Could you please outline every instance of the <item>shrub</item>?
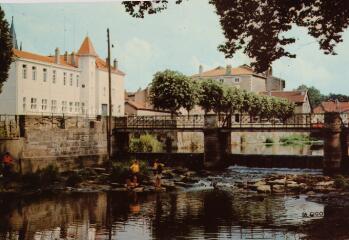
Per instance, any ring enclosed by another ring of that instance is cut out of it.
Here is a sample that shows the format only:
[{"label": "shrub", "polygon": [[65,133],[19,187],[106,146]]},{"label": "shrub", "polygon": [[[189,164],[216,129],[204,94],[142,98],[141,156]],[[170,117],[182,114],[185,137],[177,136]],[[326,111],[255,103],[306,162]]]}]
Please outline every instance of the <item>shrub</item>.
[{"label": "shrub", "polygon": [[348,178],[347,180],[344,176],[340,175],[336,175],[334,178],[334,183],[336,188],[343,189],[348,189],[349,187],[349,183]]},{"label": "shrub", "polygon": [[162,149],[162,144],[153,136],[149,134],[144,134],[146,135],[141,135],[140,138],[132,138],[130,142],[130,151],[133,152],[160,152]]},{"label": "shrub", "polygon": [[[110,181],[114,182],[123,183],[124,183],[126,179],[130,176],[130,171],[129,169],[132,164],[133,161],[124,161],[122,162],[114,162],[112,168],[111,174],[110,177]],[[140,167],[140,174],[139,172],[140,177],[140,181],[144,179],[149,179],[150,174],[149,165],[147,161],[139,161]]]},{"label": "shrub", "polygon": [[293,135],[282,137],[280,138],[280,142],[284,145],[309,145],[313,139],[308,136],[304,135],[295,134]]},{"label": "shrub", "polygon": [[267,137],[264,143],[268,145],[270,145],[274,143],[274,140],[271,138]]},{"label": "shrub", "polygon": [[68,177],[66,181],[66,186],[74,187],[78,185],[79,183],[83,181],[83,177],[77,172],[72,172]]}]

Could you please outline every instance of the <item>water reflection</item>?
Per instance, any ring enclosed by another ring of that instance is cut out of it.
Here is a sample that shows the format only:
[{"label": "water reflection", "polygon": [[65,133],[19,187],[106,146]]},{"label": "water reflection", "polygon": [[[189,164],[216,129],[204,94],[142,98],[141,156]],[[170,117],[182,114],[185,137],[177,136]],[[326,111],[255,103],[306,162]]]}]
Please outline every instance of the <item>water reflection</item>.
[{"label": "water reflection", "polygon": [[253,196],[237,195],[222,191],[208,190],[207,191],[175,193],[171,194],[157,194],[113,193],[67,194],[18,200],[14,197],[2,197],[0,231],[0,239],[130,239],[176,239],[181,238],[190,239],[214,239],[267,238],[282,239],[286,236],[291,239],[297,239],[303,235],[294,230],[306,220],[301,218],[302,204],[308,204],[307,208],[312,207],[319,210],[323,206],[306,202],[303,197],[298,199],[290,197],[269,197],[261,198]]}]

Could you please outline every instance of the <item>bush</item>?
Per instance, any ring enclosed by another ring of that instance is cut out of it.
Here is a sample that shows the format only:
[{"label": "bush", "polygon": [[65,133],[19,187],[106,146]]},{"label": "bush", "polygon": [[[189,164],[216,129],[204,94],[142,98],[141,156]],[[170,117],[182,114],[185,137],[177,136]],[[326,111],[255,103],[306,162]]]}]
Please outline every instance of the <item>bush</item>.
[{"label": "bush", "polygon": [[343,189],[349,189],[349,183],[348,178],[347,180],[344,176],[340,175],[336,175],[334,178],[334,184],[336,188]]},{"label": "bush", "polygon": [[146,135],[141,135],[140,138],[132,138],[130,142],[130,151],[133,152],[160,152],[162,149],[162,144],[153,136],[149,134],[144,134]]},{"label": "bush", "polygon": [[77,172],[71,172],[73,173],[69,175],[66,181],[66,186],[73,187],[77,186],[77,185],[83,181],[83,177]]},{"label": "bush", "polygon": [[313,139],[308,136],[304,135],[295,134],[290,136],[282,137],[280,138],[280,142],[284,145],[310,145],[313,140]]},{"label": "bush", "polygon": [[264,143],[268,145],[270,145],[274,143],[274,140],[271,138],[267,137]]}]

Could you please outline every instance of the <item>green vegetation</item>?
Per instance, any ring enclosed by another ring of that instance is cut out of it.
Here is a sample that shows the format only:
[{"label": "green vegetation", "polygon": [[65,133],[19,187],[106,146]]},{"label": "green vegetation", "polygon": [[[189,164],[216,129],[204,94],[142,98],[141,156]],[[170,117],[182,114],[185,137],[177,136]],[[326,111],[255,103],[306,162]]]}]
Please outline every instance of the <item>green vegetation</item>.
[{"label": "green vegetation", "polygon": [[10,33],[9,25],[5,17],[5,14],[0,5],[0,54],[0,86],[0,93],[1,93],[3,85],[3,83],[7,80],[11,62],[12,62],[12,54],[13,56],[12,50],[13,46],[12,45],[12,39]]},{"label": "green vegetation", "polygon": [[312,141],[314,141],[315,140],[309,137],[309,136],[297,134],[293,134],[293,135],[282,137],[280,139],[281,144],[284,145],[310,145]]},{"label": "green vegetation", "polygon": [[6,137],[7,135],[6,129],[2,128],[0,128],[0,137]]},{"label": "green vegetation", "polygon": [[271,138],[269,137],[268,136],[264,142],[267,146],[270,145],[272,145],[274,142],[275,141]]},{"label": "green vegetation", "polygon": [[334,183],[335,187],[341,189],[345,190],[349,190],[349,180],[342,175],[336,175],[334,178]]},{"label": "green vegetation", "polygon": [[138,138],[131,138],[130,143],[130,152],[161,152],[163,148],[162,144],[152,135],[148,134],[144,134],[146,135],[142,135]]}]

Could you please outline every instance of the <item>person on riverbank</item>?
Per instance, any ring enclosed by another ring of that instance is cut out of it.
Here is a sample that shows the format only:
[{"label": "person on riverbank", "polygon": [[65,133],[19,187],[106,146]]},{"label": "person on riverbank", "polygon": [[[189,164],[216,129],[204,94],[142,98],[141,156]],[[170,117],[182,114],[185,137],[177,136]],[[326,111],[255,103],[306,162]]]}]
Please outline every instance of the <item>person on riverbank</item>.
[{"label": "person on riverbank", "polygon": [[130,165],[131,178],[133,183],[138,183],[138,179],[140,171],[140,165],[138,160],[134,160],[131,166]]},{"label": "person on riverbank", "polygon": [[5,177],[9,175],[11,173],[13,164],[13,159],[9,152],[6,152],[2,158],[3,170],[3,174]]},{"label": "person on riverbank", "polygon": [[160,188],[161,186],[162,171],[164,166],[165,165],[161,163],[156,159],[154,162],[153,167],[153,171],[155,179],[154,185],[156,188]]}]

